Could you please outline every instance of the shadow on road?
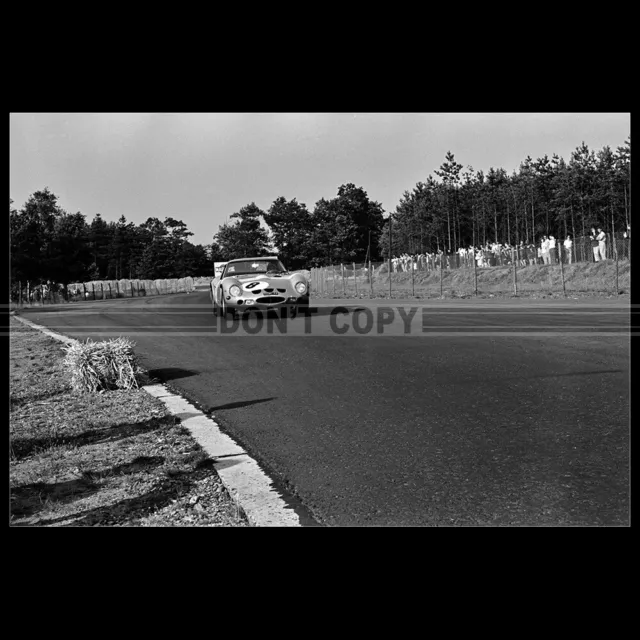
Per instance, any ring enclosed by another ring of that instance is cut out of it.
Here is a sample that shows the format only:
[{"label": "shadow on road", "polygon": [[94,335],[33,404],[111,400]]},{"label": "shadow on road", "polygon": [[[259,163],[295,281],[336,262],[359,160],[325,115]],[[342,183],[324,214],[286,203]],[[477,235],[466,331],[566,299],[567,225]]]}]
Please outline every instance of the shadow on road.
[{"label": "shadow on road", "polygon": [[207,409],[206,413],[210,413],[216,411],[234,409],[270,401],[271,401],[277,398],[273,397],[261,399],[230,403],[214,407]]},{"label": "shadow on road", "polygon": [[168,367],[164,368],[154,369],[148,371],[148,375],[150,379],[156,378],[162,381],[167,381],[184,378],[196,375],[198,375],[199,371],[194,371],[177,367]]}]

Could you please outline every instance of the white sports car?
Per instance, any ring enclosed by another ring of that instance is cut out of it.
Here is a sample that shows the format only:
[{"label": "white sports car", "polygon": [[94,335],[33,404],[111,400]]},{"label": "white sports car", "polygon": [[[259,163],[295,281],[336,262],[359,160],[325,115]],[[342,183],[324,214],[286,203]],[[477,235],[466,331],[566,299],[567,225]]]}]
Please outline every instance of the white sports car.
[{"label": "white sports car", "polygon": [[252,311],[287,310],[289,318],[293,318],[297,315],[298,307],[309,305],[309,284],[304,274],[288,272],[277,257],[269,256],[258,258],[247,258],[232,260],[225,265],[222,274],[211,281],[210,294],[214,315],[228,316],[243,315]]}]

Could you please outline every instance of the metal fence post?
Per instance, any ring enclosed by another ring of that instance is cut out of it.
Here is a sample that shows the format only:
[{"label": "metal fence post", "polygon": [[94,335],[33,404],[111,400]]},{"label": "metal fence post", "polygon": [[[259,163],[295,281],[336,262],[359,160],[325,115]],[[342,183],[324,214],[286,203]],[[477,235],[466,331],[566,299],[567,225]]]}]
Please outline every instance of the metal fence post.
[{"label": "metal fence post", "polygon": [[22,292],[21,281],[19,281],[19,308],[22,308]]},{"label": "metal fence post", "polygon": [[512,248],[511,252],[513,271],[513,277],[514,295],[517,296],[517,267],[515,257],[515,252],[513,248]]},{"label": "metal fence post", "polygon": [[342,285],[343,283],[343,295],[346,296],[345,278],[344,273],[344,264],[341,263]]},{"label": "metal fence post", "polygon": [[353,265],[354,281],[355,290],[355,294],[356,298],[358,295],[357,280],[356,269],[356,265],[354,261]]},{"label": "metal fence post", "polygon": [[475,257],[475,251],[473,256],[474,276],[474,295],[476,296],[478,295],[477,276],[477,263]]},{"label": "metal fence post", "polygon": [[562,245],[560,245],[559,249],[560,261],[559,259],[560,265],[561,277],[562,283],[563,295],[566,299],[566,289],[564,273],[562,254]]},{"label": "metal fence post", "polygon": [[[619,293],[619,271],[618,260],[617,243],[613,248],[614,257],[615,263],[615,277],[616,291],[616,295],[620,294]],[[615,238],[613,241],[615,242]]]},{"label": "metal fence post", "polygon": [[412,297],[415,297],[415,283],[414,281],[415,277],[414,268],[414,259],[412,256],[410,264],[411,265],[412,281]]},{"label": "metal fence post", "polygon": [[442,299],[443,295],[443,259],[442,259],[444,254],[441,254],[440,257],[440,296]]}]

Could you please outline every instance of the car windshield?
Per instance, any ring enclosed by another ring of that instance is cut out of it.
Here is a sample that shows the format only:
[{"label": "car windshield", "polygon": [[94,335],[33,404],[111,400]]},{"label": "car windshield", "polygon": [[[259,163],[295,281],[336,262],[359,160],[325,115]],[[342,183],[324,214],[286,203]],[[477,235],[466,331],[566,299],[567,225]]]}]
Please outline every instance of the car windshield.
[{"label": "car windshield", "polygon": [[252,260],[235,262],[227,264],[225,270],[223,277],[234,275],[239,275],[261,273],[282,273],[286,271],[282,263],[278,260],[272,260]]}]

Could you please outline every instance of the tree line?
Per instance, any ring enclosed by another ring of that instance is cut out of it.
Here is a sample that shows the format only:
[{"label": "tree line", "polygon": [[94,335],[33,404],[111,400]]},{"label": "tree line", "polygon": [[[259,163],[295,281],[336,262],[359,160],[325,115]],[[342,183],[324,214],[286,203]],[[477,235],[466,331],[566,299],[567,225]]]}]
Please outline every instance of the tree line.
[{"label": "tree line", "polygon": [[47,188],[32,194],[20,210],[14,209],[10,198],[11,282],[36,282],[49,280],[63,284],[100,280],[181,278],[186,275],[210,275],[213,271],[213,265],[206,246],[192,244],[188,238],[193,235],[184,222],[168,217],[163,222],[156,218],[148,218],[143,224],[135,225],[121,216],[117,222],[106,222],[98,212],[90,223],[81,212],[68,213],[59,206],[57,196]]},{"label": "tree line", "polygon": [[[289,267],[297,268],[385,259],[389,257],[389,228],[391,224],[391,255],[443,252],[452,253],[461,248],[486,246],[493,242],[510,245],[538,243],[542,235],[587,237],[591,226],[623,232],[630,223],[630,138],[613,152],[608,145],[594,153],[584,142],[572,153],[569,162],[555,154],[533,160],[529,155],[510,176],[503,168],[476,171],[469,165],[465,170],[449,150],[441,167],[409,191],[405,191],[399,203],[386,220],[381,204],[370,200],[365,190],[350,183],[340,186],[336,198],[319,200],[312,211],[295,199],[277,198],[265,212],[252,203],[231,216],[232,222],[221,226],[213,239],[214,253],[227,259],[261,254],[271,248],[276,250]],[[260,217],[267,223],[270,233],[260,225]]]},{"label": "tree line", "polygon": [[318,200],[312,210],[295,198],[278,197],[266,211],[252,202],[231,215],[228,223],[219,226],[209,245],[194,244],[188,239],[193,235],[183,221],[168,217],[163,221],[151,217],[138,226],[121,217],[117,222],[107,222],[97,213],[89,223],[81,212],[71,214],[59,207],[57,196],[47,188],[33,193],[19,211],[10,199],[11,282],[49,280],[65,284],[92,280],[177,278],[187,276],[207,276],[213,274],[213,262],[276,252],[289,269],[309,268],[333,264],[382,260],[389,258],[389,226],[391,222],[391,255],[413,254],[438,251],[453,252],[460,248],[484,246],[493,242],[513,244],[537,242],[542,234],[586,236],[592,226],[624,231],[630,222],[630,138],[613,152],[607,145],[596,153],[582,143],[567,162],[556,154],[533,160],[528,156],[510,176],[503,168],[476,171],[469,165],[465,170],[449,150],[442,165],[410,191],[405,191],[394,211],[386,219],[382,205],[370,199],[365,189],[348,182],[339,187],[335,198]]},{"label": "tree line", "polygon": [[[469,165],[465,170],[449,151],[444,162],[426,181],[418,182],[412,191],[405,191],[392,216],[391,243],[392,255],[423,253],[441,250],[448,253],[463,248],[484,246],[496,242],[513,246],[521,242],[537,244],[542,235],[586,237],[591,227],[601,227],[608,232],[624,233],[630,223],[631,198],[630,185],[630,138],[613,152],[608,145],[597,152],[591,151],[584,142],[573,151],[568,162],[555,154],[533,160],[529,155],[510,176],[504,169],[490,168],[488,172],[476,171]],[[381,236],[381,252],[387,257],[389,244],[388,223]]]}]

